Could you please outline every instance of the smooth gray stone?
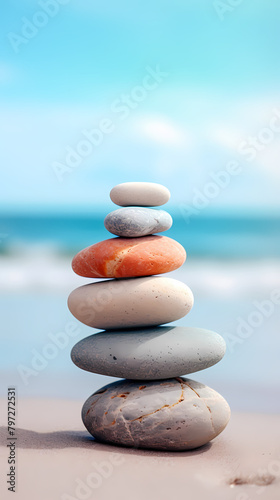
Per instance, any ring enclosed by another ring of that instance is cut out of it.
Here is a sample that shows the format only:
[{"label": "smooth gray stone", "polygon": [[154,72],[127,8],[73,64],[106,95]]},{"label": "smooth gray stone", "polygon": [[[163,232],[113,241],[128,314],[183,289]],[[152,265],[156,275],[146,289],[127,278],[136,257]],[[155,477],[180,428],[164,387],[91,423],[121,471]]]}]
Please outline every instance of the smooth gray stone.
[{"label": "smooth gray stone", "polygon": [[101,332],[83,339],[73,347],[71,355],[73,362],[80,368],[92,372],[109,376],[139,380],[152,380],[170,378],[188,374],[205,369],[219,362],[225,354],[226,344],[223,338],[215,332],[191,327],[159,327],[152,328],[129,330],[125,332],[118,330],[111,332]]},{"label": "smooth gray stone", "polygon": [[104,221],[104,225],[108,231],[115,235],[123,237],[140,237],[168,230],[173,225],[172,217],[165,210],[158,210],[140,207],[129,207],[116,210],[107,215]]},{"label": "smooth gray stone", "polygon": [[85,426],[91,435],[100,441],[128,447],[178,451],[196,448],[207,443],[221,433],[228,423],[230,416],[230,408],[224,398],[214,390],[202,384],[189,379],[178,378],[159,381],[146,381],[138,382],[123,380],[110,384],[97,391],[85,402],[82,412],[82,418]]}]

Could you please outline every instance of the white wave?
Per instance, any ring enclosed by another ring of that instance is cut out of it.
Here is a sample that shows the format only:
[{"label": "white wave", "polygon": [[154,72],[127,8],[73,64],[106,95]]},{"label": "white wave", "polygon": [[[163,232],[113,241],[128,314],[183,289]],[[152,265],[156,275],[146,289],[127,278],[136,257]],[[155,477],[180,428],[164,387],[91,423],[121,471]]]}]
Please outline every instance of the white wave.
[{"label": "white wave", "polygon": [[[256,261],[224,260],[188,259],[184,266],[168,275],[171,277],[180,280],[188,284],[195,294],[202,296],[240,297],[249,296],[259,290],[262,295],[269,293],[274,289],[280,286],[280,260],[260,260]],[[82,278],[74,274],[71,268],[71,258],[62,257],[50,252],[35,252],[26,254],[0,257],[0,293],[11,292],[17,293],[26,292],[41,292],[66,293],[81,285],[99,280]]]}]

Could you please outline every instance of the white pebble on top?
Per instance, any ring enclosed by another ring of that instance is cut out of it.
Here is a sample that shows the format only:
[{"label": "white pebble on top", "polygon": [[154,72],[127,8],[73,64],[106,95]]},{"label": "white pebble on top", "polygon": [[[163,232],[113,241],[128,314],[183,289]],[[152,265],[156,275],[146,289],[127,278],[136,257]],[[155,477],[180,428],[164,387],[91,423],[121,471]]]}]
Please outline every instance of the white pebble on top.
[{"label": "white pebble on top", "polygon": [[122,206],[159,206],[163,205],[169,201],[170,197],[170,193],[168,189],[164,186],[156,183],[144,182],[126,182],[128,183],[123,183],[116,186],[111,190],[110,195],[111,200],[117,205]]}]

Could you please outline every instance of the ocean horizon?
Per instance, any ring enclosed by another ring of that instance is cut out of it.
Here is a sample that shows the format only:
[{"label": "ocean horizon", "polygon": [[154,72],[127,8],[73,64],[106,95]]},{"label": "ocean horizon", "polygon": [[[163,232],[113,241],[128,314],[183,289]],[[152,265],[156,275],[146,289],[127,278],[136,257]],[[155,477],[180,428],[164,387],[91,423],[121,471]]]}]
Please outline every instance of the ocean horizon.
[{"label": "ocean horizon", "polygon": [[[170,212],[173,217],[173,226],[168,232],[168,236],[180,242],[185,248],[189,256],[197,258],[233,258],[246,259],[278,258],[280,254],[280,216],[273,217],[265,215],[220,215],[206,216],[202,214],[186,217],[183,212]],[[58,254],[72,254],[90,245],[115,236],[105,229],[103,222],[106,214],[43,214],[33,215],[19,214],[0,216],[0,246],[2,255],[21,251],[28,252],[40,247]]]}]

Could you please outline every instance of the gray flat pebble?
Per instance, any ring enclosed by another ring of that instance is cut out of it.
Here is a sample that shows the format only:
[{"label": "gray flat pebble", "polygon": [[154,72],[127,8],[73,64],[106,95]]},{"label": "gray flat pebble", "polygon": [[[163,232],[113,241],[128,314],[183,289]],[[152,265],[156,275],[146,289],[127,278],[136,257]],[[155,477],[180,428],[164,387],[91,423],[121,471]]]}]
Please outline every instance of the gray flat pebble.
[{"label": "gray flat pebble", "polygon": [[104,225],[108,231],[115,235],[123,237],[140,237],[168,230],[173,225],[172,217],[165,210],[158,210],[140,207],[126,207],[113,211],[107,215],[104,221]]},{"label": "gray flat pebble", "polygon": [[230,419],[230,409],[224,398],[214,390],[202,384],[189,379],[180,378],[157,381],[149,381],[137,382],[126,380],[122,380],[108,385],[97,391],[85,402],[82,412],[82,418],[85,426],[91,435],[101,442],[129,447],[176,451],[193,449],[206,444],[223,431]]},{"label": "gray flat pebble", "polygon": [[111,332],[101,332],[83,339],[73,347],[71,355],[73,361],[79,368],[92,372],[109,376],[139,380],[152,380],[170,378],[188,374],[205,369],[219,362],[224,355],[226,348],[225,342],[221,336],[214,332],[202,329],[190,327],[168,327],[163,327],[129,330],[125,332],[118,330]]}]

